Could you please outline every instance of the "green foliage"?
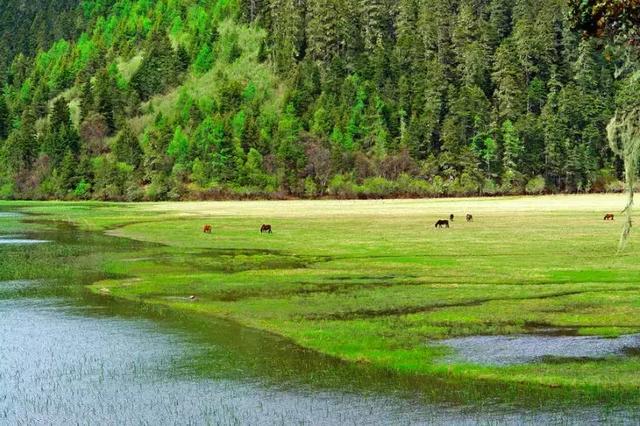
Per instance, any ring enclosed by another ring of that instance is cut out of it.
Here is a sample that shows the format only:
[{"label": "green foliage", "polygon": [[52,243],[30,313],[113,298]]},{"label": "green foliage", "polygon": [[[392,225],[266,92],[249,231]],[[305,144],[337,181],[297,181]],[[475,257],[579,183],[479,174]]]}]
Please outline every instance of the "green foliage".
[{"label": "green foliage", "polygon": [[544,177],[540,176],[536,176],[528,181],[525,188],[526,193],[536,195],[543,193],[546,187],[546,183]]},{"label": "green foliage", "polygon": [[118,161],[132,165],[136,168],[140,166],[142,163],[144,153],[137,137],[129,126],[125,126],[121,131],[114,143],[112,151]]},{"label": "green foliage", "polygon": [[[6,65],[0,59],[0,81],[6,85],[0,100],[0,135],[2,158],[9,167],[4,180],[14,182],[14,189],[27,198],[44,181],[43,194],[69,194],[82,179],[88,184],[86,197],[128,199],[262,194],[353,197],[426,196],[515,193],[527,192],[527,184],[542,175],[549,191],[605,190],[597,170],[613,170],[615,181],[624,174],[606,140],[606,125],[618,104],[633,102],[634,91],[613,82],[622,61],[610,50],[570,33],[577,20],[566,15],[578,6],[583,20],[600,10],[597,2],[566,5],[550,0],[527,2],[505,0],[471,1],[306,0],[216,0],[212,1],[134,0],[82,1],[75,8],[63,0],[55,0],[50,6],[70,15],[46,18],[57,28],[36,45],[0,48],[0,54],[10,50]],[[89,165],[74,176],[61,168],[69,151],[74,159],[107,157],[98,177]],[[125,183],[96,182],[123,175],[109,172],[120,163],[135,167]],[[75,25],[62,32],[58,26],[74,15]],[[603,17],[614,20],[618,11],[610,8]],[[606,23],[607,38],[618,27]],[[633,7],[622,17],[635,20]],[[618,32],[635,40],[627,30]]]},{"label": "green foliage", "polygon": [[174,158],[176,162],[180,163],[184,163],[186,159],[189,152],[189,142],[188,138],[185,134],[179,125],[176,129],[173,137],[167,148],[167,155],[168,155]]},{"label": "green foliage", "polygon": [[504,149],[503,160],[503,165],[505,170],[512,171],[518,170],[518,162],[524,150],[523,145],[512,122],[509,119],[502,124],[502,136]]},{"label": "green foliage", "polygon": [[212,49],[209,44],[204,44],[196,56],[193,66],[194,70],[196,74],[203,74],[210,70],[213,65],[214,61],[214,54]]},{"label": "green foliage", "polygon": [[142,100],[146,100],[155,94],[162,93],[177,84],[180,76],[180,71],[184,68],[184,64],[178,61],[178,57],[170,42],[169,38],[164,31],[158,30],[154,31],[147,43],[143,60],[139,68],[133,75],[131,79],[131,84]]},{"label": "green foliage", "polygon": [[610,51],[608,55],[610,60],[614,60],[617,66],[615,76],[622,80],[615,114],[607,126],[608,138],[612,151],[624,161],[624,171],[628,197],[625,209],[626,219],[619,246],[620,250],[625,247],[632,228],[632,210],[639,170],[640,154],[640,105],[637,99],[638,82],[640,78],[640,56],[640,3],[636,0],[625,2],[621,1],[589,0],[580,1],[572,0],[570,4],[570,15],[574,26],[582,31],[586,37],[594,37],[604,40]]}]

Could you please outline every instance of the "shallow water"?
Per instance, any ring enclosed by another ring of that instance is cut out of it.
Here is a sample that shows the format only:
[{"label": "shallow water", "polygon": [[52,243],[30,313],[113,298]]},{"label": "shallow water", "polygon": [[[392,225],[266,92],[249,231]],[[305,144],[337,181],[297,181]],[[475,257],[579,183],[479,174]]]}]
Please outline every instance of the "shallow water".
[{"label": "shallow water", "polygon": [[[634,408],[604,408],[580,404],[554,405],[545,401],[532,403],[532,395],[506,402],[497,397],[499,390],[463,387],[438,380],[423,380],[383,372],[366,366],[343,363],[299,348],[282,339],[220,320],[190,320],[154,312],[143,312],[137,307],[115,303],[82,294],[83,278],[65,278],[56,280],[17,280],[0,282],[0,424],[248,424],[379,424],[574,423],[579,424],[599,422],[634,423],[640,420]],[[51,250],[59,246],[62,263],[80,247],[88,247],[87,251],[122,250],[122,240],[105,238],[64,227],[43,237],[55,240],[52,244],[28,246],[2,246],[0,255],[32,256],[35,249],[50,257],[51,269],[58,267]]]},{"label": "shallow water", "polygon": [[0,236],[0,245],[21,245],[40,244],[49,242],[51,241],[45,240],[30,239],[22,238],[14,238],[6,236]]},{"label": "shallow water", "polygon": [[[0,335],[0,384],[8,393],[0,399],[0,419],[29,423],[43,421],[50,424],[79,423],[137,424],[142,423],[165,424],[184,423],[263,424],[284,423],[288,424],[389,423],[415,423],[448,413],[443,407],[438,415],[430,406],[413,405],[406,401],[380,396],[331,391],[314,392],[300,387],[284,388],[262,384],[259,379],[250,375],[242,378],[224,372],[229,368],[226,350],[215,345],[206,348],[193,344],[188,335],[175,331],[159,330],[156,324],[147,320],[132,320],[114,317],[93,318],[90,313],[57,301],[23,300],[0,301],[0,315],[3,319]],[[219,364],[219,377],[209,377],[198,373],[197,363],[201,362],[203,353],[214,355],[208,360],[212,365]]]},{"label": "shallow water", "polygon": [[528,363],[548,357],[567,358],[602,358],[610,356],[622,356],[626,350],[640,348],[640,334],[626,335],[615,338],[605,338],[589,336],[546,336],[534,335],[476,336],[448,339],[437,342],[455,350],[455,355],[447,358],[444,362],[461,361],[477,364],[490,365],[508,365]]},{"label": "shallow water", "polygon": [[[0,302],[0,423],[93,424],[312,424],[422,424],[445,423],[453,424],[498,423],[592,422],[612,418],[631,419],[631,413],[610,411],[605,413],[593,408],[584,408],[575,411],[515,409],[501,405],[477,407],[426,401],[415,395],[367,382],[377,378],[347,367],[335,366],[302,352],[274,361],[275,348],[265,348],[264,354],[269,360],[259,359],[261,345],[271,340],[254,332],[222,327],[220,332],[192,333],[177,326],[165,327],[150,319],[124,317],[98,305],[83,306],[60,299],[8,299]],[[226,346],[232,335],[240,342]],[[380,375],[378,384],[385,385],[385,377]],[[283,347],[281,352],[290,352],[290,348]]]}]

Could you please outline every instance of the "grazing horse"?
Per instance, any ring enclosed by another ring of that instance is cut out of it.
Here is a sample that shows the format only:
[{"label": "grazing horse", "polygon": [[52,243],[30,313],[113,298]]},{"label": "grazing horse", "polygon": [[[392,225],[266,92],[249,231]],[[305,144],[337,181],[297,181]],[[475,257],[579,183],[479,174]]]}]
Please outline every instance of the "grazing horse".
[{"label": "grazing horse", "polygon": [[263,224],[261,227],[260,232],[262,233],[266,233],[264,232],[271,234],[272,232],[272,226],[268,224]]},{"label": "grazing horse", "polygon": [[450,214],[449,218],[452,223],[454,220],[454,214]]},{"label": "grazing horse", "polygon": [[448,220],[438,220],[435,225],[435,228],[448,228],[450,227],[449,222]]},{"label": "grazing horse", "polygon": [[210,225],[205,225],[203,231],[203,232],[207,234],[211,234],[212,232],[212,226]]},{"label": "grazing horse", "polygon": [[473,215],[469,214],[466,214],[466,221],[468,222],[472,222],[473,220]]},{"label": "grazing horse", "polygon": [[604,216],[604,220],[607,221],[611,220],[612,222],[614,219],[614,214],[609,213]]}]

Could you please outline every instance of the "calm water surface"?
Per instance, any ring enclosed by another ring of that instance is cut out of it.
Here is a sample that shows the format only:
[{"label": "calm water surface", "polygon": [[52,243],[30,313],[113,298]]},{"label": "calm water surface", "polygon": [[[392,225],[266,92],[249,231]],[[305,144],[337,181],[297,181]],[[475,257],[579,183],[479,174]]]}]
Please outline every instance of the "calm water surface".
[{"label": "calm water surface", "polygon": [[[576,423],[612,422],[633,424],[640,421],[634,409],[539,405],[505,403],[482,395],[482,390],[452,387],[440,382],[425,382],[384,373],[361,366],[348,365],[298,348],[280,339],[222,321],[201,322],[164,316],[156,313],[137,314],[135,309],[72,293],[60,296],[51,291],[52,282],[45,280],[12,280],[0,282],[0,424],[147,424],[152,425],[175,424],[315,424],[377,424]],[[64,235],[52,236],[50,245],[83,244],[83,235],[67,228]],[[0,255],[12,255],[8,244]],[[28,250],[23,246],[15,245],[15,249]]]}]

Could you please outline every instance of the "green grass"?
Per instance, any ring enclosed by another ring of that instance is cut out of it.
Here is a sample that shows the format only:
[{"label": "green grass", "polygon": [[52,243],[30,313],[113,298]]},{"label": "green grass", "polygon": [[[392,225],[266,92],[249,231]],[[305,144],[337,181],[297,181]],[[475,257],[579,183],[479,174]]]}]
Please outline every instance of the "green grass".
[{"label": "green grass", "polygon": [[[47,215],[48,219],[72,222],[87,230],[102,231],[120,237],[154,243],[136,251],[113,254],[104,263],[105,272],[126,278],[100,281],[90,286],[95,293],[153,305],[162,305],[179,312],[230,319],[244,325],[285,336],[302,346],[349,361],[363,362],[408,374],[445,375],[465,379],[570,387],[574,389],[639,393],[640,384],[640,357],[634,356],[589,361],[545,362],[506,367],[444,364],[439,360],[450,352],[436,340],[456,336],[526,333],[534,326],[567,328],[578,334],[609,336],[640,332],[640,248],[635,235],[623,254],[616,253],[621,224],[601,221],[605,212],[616,212],[623,204],[623,196],[597,195],[526,198],[378,201],[321,201],[113,204],[85,203],[29,203],[24,210]],[[458,216],[450,230],[433,229],[434,221],[451,213]],[[262,222],[274,225],[274,235],[261,235],[258,231]],[[202,225],[213,224],[213,235],[202,234]],[[466,212],[474,213],[474,223],[463,223]]]}]

